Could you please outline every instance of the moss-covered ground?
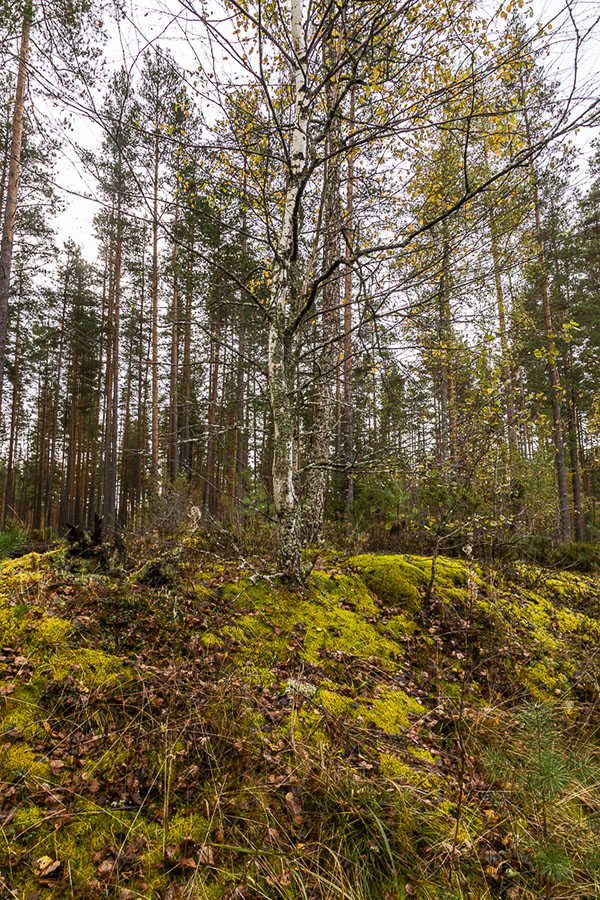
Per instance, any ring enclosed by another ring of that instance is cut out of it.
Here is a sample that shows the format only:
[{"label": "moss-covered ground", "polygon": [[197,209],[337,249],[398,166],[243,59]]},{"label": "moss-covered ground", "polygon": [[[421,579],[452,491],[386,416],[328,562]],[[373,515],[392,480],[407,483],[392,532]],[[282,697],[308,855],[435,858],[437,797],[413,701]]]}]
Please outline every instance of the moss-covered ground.
[{"label": "moss-covered ground", "polygon": [[303,590],[291,590],[263,572],[233,562],[214,564],[188,540],[157,563],[142,559],[135,569],[108,577],[59,550],[40,556],[33,554],[0,564],[0,895],[27,900],[54,898],[144,898],[393,900],[411,895],[426,900],[589,898],[600,897],[600,771],[599,714],[600,578],[518,565],[504,571],[484,570],[461,561],[439,558],[430,595],[431,560],[423,557],[378,556],[332,557],[312,571]]}]

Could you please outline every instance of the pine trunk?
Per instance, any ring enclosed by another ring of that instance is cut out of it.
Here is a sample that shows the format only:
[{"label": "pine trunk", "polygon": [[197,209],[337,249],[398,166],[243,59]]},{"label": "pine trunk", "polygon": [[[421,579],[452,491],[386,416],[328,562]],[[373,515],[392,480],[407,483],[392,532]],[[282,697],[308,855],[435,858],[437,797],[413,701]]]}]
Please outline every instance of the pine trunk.
[{"label": "pine trunk", "polygon": [[152,233],[152,365],[152,401],[151,458],[151,476],[153,483],[153,491],[157,488],[159,461],[159,420],[158,397],[158,257],[158,186],[159,162],[158,129],[155,133],[154,156],[153,214]]},{"label": "pine trunk", "polygon": [[21,33],[18,71],[13,115],[10,151],[10,157],[3,225],[0,247],[0,409],[2,402],[7,335],[8,311],[15,225],[19,186],[25,98],[28,64],[29,42],[32,13],[32,0],[26,0]]},{"label": "pine trunk", "polygon": [[[178,334],[178,319],[179,315],[178,304],[178,243],[174,240],[172,257],[173,263],[173,286],[170,377],[170,403],[169,426],[169,463],[168,467],[170,480],[174,482],[177,478],[179,473],[179,422],[178,357],[179,353]],[[177,225],[178,213],[178,195],[175,206],[175,229]]]},{"label": "pine trunk", "polygon": [[513,384],[504,295],[501,276],[500,257],[497,238],[497,232],[493,205],[490,203],[488,209],[490,226],[491,246],[496,293],[501,353],[502,378],[505,398],[507,427],[508,434],[509,456],[511,462],[515,460],[517,455],[517,438],[513,392]]},{"label": "pine trunk", "polygon": [[[555,463],[557,480],[559,533],[561,540],[569,541],[572,535],[570,502],[568,489],[561,408],[561,395],[562,391],[559,374],[555,359],[556,354],[549,289],[545,247],[541,221],[541,206],[539,196],[537,175],[532,157],[530,159],[530,169],[535,218],[535,233],[538,245],[538,258],[545,339],[553,425],[553,436]],[[532,143],[527,108],[524,104],[524,118],[528,148],[531,153]]]}]

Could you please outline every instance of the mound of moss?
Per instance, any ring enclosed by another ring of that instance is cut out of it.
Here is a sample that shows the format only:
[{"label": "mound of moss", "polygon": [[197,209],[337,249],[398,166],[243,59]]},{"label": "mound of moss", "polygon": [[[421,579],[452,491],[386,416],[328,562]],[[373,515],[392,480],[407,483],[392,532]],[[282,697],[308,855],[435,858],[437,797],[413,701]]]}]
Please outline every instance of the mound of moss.
[{"label": "mound of moss", "polygon": [[374,592],[382,604],[389,606],[400,606],[413,613],[418,610],[420,601],[419,588],[426,584],[427,578],[422,569],[400,556],[379,556],[371,554],[353,557],[350,561],[353,567],[357,569],[369,589]]},{"label": "mound of moss", "polygon": [[0,876],[15,896],[176,900],[180,898],[340,898],[480,898],[595,897],[600,881],[600,749],[597,742],[599,608],[600,582],[594,574],[558,573],[524,565],[493,573],[456,560],[438,558],[430,601],[423,602],[433,567],[430,558],[365,555],[327,561],[327,568],[314,570],[303,590],[293,590],[267,575],[203,560],[168,578],[111,577],[64,569],[60,552],[8,561],[0,565],[0,778],[2,782]]}]

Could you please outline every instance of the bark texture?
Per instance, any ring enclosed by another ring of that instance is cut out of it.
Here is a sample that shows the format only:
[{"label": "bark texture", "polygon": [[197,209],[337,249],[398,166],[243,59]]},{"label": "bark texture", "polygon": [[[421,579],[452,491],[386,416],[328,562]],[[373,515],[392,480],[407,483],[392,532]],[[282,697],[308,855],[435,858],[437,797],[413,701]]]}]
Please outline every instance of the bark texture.
[{"label": "bark texture", "polygon": [[9,300],[14,237],[20,175],[25,98],[32,12],[32,4],[29,0],[26,4],[22,23],[16,91],[13,114],[8,177],[7,181],[2,238],[0,246],[0,408],[2,403],[6,350]]}]

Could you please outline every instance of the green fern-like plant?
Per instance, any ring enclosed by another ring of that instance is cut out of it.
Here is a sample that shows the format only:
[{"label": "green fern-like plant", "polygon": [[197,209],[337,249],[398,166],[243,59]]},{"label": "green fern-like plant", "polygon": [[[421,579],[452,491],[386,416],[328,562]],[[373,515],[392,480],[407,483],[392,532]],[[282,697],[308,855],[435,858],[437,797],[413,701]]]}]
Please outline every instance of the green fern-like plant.
[{"label": "green fern-like plant", "polygon": [[0,532],[0,560],[12,557],[17,553],[25,541],[26,535],[25,531],[20,526],[12,526]]},{"label": "green fern-like plant", "polygon": [[548,882],[552,884],[558,884],[566,882],[572,878],[573,870],[571,859],[567,850],[563,847],[548,845],[543,845],[538,848],[535,856],[538,869],[543,878]]},{"label": "green fern-like plant", "polygon": [[553,896],[557,885],[565,885],[584,877],[597,879],[600,886],[600,853],[597,849],[600,826],[600,817],[597,813],[600,782],[600,755],[592,737],[583,733],[565,718],[560,703],[533,701],[522,705],[518,711],[507,719],[505,728],[495,741],[482,748],[484,767],[488,778],[503,791],[508,789],[520,830],[524,824],[521,840],[534,860],[544,896]]}]

